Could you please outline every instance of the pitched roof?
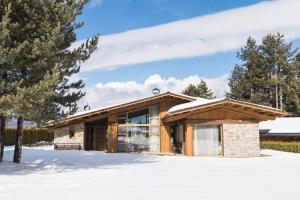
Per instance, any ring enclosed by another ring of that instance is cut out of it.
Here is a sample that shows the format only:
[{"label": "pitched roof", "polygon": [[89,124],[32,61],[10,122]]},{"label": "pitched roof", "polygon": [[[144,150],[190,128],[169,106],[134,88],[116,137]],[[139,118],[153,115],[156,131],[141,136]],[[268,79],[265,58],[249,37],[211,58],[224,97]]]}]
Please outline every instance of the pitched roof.
[{"label": "pitched roof", "polygon": [[[246,107],[262,119],[265,119],[279,117],[286,115],[286,113],[278,109],[267,106],[251,103],[243,101],[235,100],[226,98],[216,99],[206,99],[198,98],[198,99],[192,102],[185,103],[183,104],[177,105],[169,109],[165,118],[170,118],[168,119],[169,121],[172,116],[178,115],[177,116],[182,113],[187,113],[195,110],[199,111],[202,109],[219,105],[229,105],[227,104],[233,105],[237,107],[245,108]],[[242,110],[241,110],[241,112],[246,112]]]},{"label": "pitched roof", "polygon": [[203,106],[227,101],[227,102],[238,103],[248,105],[270,110],[277,112],[282,112],[281,110],[271,107],[253,103],[242,101],[225,98],[215,99],[210,99],[198,98],[197,100],[190,102],[182,104],[175,106],[168,110],[168,114],[174,114],[174,113],[186,110],[193,108],[199,107]]},{"label": "pitched roof", "polygon": [[199,99],[198,98],[186,95],[169,92],[166,92],[158,95],[154,95],[138,99],[131,101],[124,102],[117,104],[100,107],[86,111],[78,112],[65,118],[60,120],[57,122],[51,121],[53,122],[49,122],[47,126],[50,126],[56,123],[61,123],[67,121],[71,121],[82,117],[86,117],[110,111],[128,106],[133,105],[160,98],[167,97],[171,97],[181,99],[188,101],[193,101],[197,99]]},{"label": "pitched roof", "polygon": [[197,100],[190,102],[178,105],[175,106],[169,109],[167,113],[170,114],[171,114],[181,111],[186,110],[188,109],[197,107],[209,104],[223,100],[225,99],[210,99],[198,98]]}]

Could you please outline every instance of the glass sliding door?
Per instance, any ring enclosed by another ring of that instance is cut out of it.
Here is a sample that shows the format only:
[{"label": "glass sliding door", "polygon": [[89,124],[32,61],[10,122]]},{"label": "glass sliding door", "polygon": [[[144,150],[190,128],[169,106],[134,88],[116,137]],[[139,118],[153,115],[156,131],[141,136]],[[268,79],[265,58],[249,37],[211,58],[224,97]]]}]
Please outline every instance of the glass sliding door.
[{"label": "glass sliding door", "polygon": [[156,152],[160,152],[160,126],[159,109],[159,105],[154,105],[149,107],[138,110],[132,111],[133,112],[122,113],[118,115],[118,151],[123,152],[131,152],[129,151],[138,152],[143,151]]},{"label": "glass sliding door", "polygon": [[221,155],[222,146],[221,145],[221,139],[220,126],[206,125],[207,126],[199,125],[194,125],[193,128],[193,133],[194,137],[193,142],[193,147],[194,155],[199,156],[199,155],[208,156],[214,156]]},{"label": "glass sliding door", "polygon": [[128,129],[128,143],[129,143],[131,147],[131,151],[135,152],[148,151],[149,147],[149,136],[148,131],[149,133],[149,127],[147,126],[129,126]]}]

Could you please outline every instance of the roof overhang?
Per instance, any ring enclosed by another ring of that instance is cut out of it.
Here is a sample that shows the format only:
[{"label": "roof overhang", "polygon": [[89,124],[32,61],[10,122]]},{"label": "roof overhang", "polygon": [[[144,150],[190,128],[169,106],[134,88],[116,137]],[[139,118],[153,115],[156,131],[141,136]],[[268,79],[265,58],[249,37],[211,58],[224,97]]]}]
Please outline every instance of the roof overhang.
[{"label": "roof overhang", "polygon": [[187,118],[189,115],[193,115],[195,113],[199,113],[221,108],[251,116],[258,121],[273,120],[277,117],[281,117],[287,115],[287,113],[277,109],[270,107],[252,103],[241,101],[229,99],[219,99],[209,101],[200,104],[192,103],[187,103],[186,102],[187,106],[178,106],[178,109],[170,109],[167,114],[164,118],[164,122],[170,122]]},{"label": "roof overhang", "polygon": [[153,101],[164,98],[174,98],[183,100],[189,102],[196,100],[197,98],[185,95],[177,94],[169,92],[168,92],[160,94],[136,100],[111,106],[104,107],[87,111],[76,113],[75,114],[62,119],[53,121],[48,123],[45,127],[49,127],[48,128],[61,125],[65,125],[73,121],[77,120],[90,118],[101,115],[105,115],[104,116],[110,112],[123,108],[130,106],[134,106],[135,105]]}]

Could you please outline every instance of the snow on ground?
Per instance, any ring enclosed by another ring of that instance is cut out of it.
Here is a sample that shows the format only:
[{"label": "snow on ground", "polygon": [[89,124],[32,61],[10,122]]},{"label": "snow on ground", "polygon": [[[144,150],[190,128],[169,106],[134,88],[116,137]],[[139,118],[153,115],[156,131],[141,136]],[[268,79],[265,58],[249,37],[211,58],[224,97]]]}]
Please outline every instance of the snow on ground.
[{"label": "snow on ground", "polygon": [[262,151],[266,156],[254,158],[214,158],[171,156],[160,156],[145,154],[106,154],[102,152],[67,151],[54,151],[52,146],[46,147],[24,148],[22,164],[18,165],[11,162],[13,152],[13,148],[5,148],[5,162],[0,165],[0,200],[58,200],[62,199],[75,200],[95,199],[112,200],[134,200],[138,199],[149,200],[169,200],[211,200],[228,199],[249,200],[270,199],[274,200],[285,199],[299,199],[300,161],[300,154],[287,153],[269,150]]}]

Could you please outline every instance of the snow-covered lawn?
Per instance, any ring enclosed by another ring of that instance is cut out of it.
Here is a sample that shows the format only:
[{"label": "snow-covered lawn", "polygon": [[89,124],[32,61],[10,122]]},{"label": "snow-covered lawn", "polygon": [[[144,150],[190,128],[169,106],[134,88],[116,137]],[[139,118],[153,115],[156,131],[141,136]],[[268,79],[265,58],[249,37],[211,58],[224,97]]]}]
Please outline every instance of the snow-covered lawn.
[{"label": "snow-covered lawn", "polygon": [[300,173],[300,154],[286,153],[268,150],[261,151],[267,156],[256,158],[210,158],[175,156],[158,156],[146,154],[107,154],[100,152],[68,151],[54,151],[52,146],[36,148],[24,148],[22,164],[18,165],[12,163],[13,148],[6,148],[4,164],[0,164],[0,200],[7,200],[83,200],[87,199],[102,200],[177,200],[216,200],[223,199],[252,200],[269,199],[273,200],[280,199],[299,199]]}]

